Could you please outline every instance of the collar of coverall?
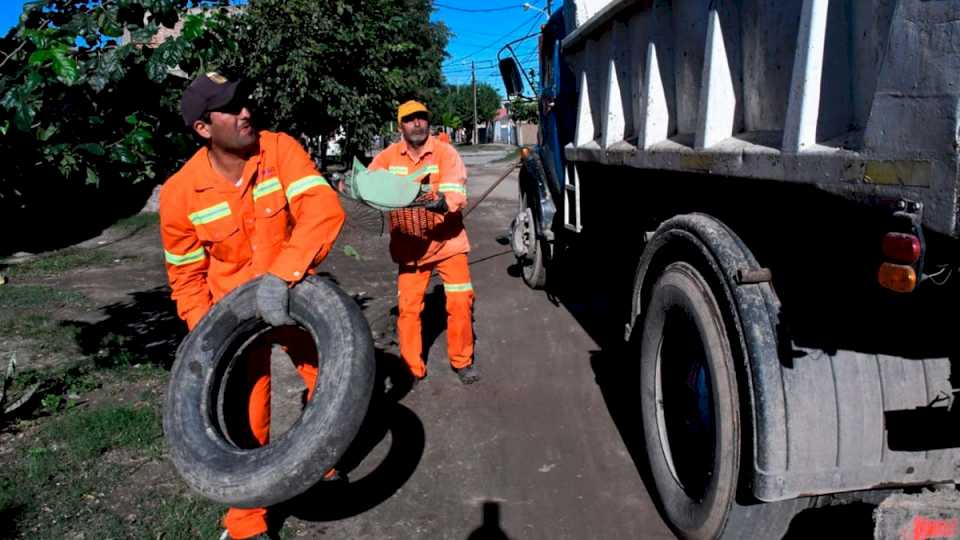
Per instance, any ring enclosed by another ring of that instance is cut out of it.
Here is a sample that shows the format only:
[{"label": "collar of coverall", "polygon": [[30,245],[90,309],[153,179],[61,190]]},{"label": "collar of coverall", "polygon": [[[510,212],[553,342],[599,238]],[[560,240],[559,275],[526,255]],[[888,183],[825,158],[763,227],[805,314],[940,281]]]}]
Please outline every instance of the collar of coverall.
[{"label": "collar of coverall", "polygon": [[[417,162],[421,161],[426,156],[434,152],[434,138],[432,134],[428,134],[428,137],[421,149],[419,157],[417,158]],[[402,136],[400,140],[401,144],[400,153],[409,155],[409,149],[407,141]]]},{"label": "collar of coverall", "polygon": [[[201,168],[202,172],[197,179],[194,184],[196,192],[208,189],[218,189],[224,191],[232,191],[236,189],[236,179],[230,180],[225,178],[215,170],[210,162],[209,153],[209,147],[203,146],[193,158],[198,160],[197,165]],[[261,142],[260,151],[248,158],[244,167],[243,175],[244,179],[248,179],[258,167],[263,151],[263,146]],[[262,132],[258,137],[262,137]]]}]

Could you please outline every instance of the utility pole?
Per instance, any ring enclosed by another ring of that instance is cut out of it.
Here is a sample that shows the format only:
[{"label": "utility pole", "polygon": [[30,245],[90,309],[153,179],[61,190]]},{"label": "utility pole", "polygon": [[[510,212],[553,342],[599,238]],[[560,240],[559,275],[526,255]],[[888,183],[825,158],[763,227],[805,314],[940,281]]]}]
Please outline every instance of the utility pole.
[{"label": "utility pole", "polygon": [[478,138],[477,109],[477,92],[476,79],[475,62],[471,61],[472,71],[473,102],[473,137],[472,141],[474,145],[479,143]]},{"label": "utility pole", "polygon": [[547,0],[547,8],[548,18],[551,13],[552,15],[552,2],[551,0]]}]

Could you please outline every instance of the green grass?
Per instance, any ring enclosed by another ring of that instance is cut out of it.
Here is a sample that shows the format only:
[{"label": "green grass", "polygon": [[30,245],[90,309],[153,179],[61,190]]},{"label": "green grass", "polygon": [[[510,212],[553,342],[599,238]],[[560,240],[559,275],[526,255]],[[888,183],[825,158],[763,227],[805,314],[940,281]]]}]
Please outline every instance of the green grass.
[{"label": "green grass", "polygon": [[[96,409],[68,411],[41,426],[29,440],[28,446],[18,449],[18,461],[0,466],[0,536],[49,539],[73,537],[80,531],[88,538],[217,538],[223,506],[189,495],[153,491],[153,486],[136,486],[129,483],[142,459],[133,464],[103,458],[108,452],[126,449],[138,458],[159,459],[164,447],[158,402],[134,406],[113,406]],[[126,489],[125,508],[116,507],[120,496],[115,493],[117,488]],[[136,519],[126,519],[131,512]]]},{"label": "green grass", "polygon": [[[85,511],[86,496],[91,493],[104,491],[110,482],[123,482],[121,466],[105,463],[100,459],[107,451],[126,448],[142,451],[159,448],[162,441],[162,431],[157,407],[152,405],[135,406],[115,406],[89,410],[71,410],[44,424],[30,439],[30,446],[20,448],[17,462],[0,467],[0,515],[16,513],[17,529],[21,532],[30,528],[31,522],[41,524],[43,537],[63,537],[60,528],[37,513],[46,511],[51,517],[67,517]],[[96,538],[105,537],[97,533]]]},{"label": "green grass", "polygon": [[223,506],[195,496],[180,496],[163,497],[158,507],[146,517],[152,523],[149,529],[151,538],[219,538],[221,530],[220,523],[224,510]]},{"label": "green grass", "polygon": [[53,320],[49,316],[40,314],[29,314],[24,316],[7,319],[0,319],[0,338],[18,337],[35,341],[40,349],[62,351],[76,349],[76,340],[80,329],[74,325],[66,324]]},{"label": "green grass", "polygon": [[68,248],[44,254],[34,259],[10,267],[6,270],[13,279],[19,278],[28,279],[32,277],[39,276],[58,274],[84,267],[97,266],[109,266],[119,257],[110,251],[98,248]]},{"label": "green grass", "polygon": [[84,305],[87,300],[84,295],[76,291],[37,285],[17,285],[9,283],[0,287],[0,311],[13,310],[22,310],[28,308],[36,310],[67,306]]},{"label": "green grass", "polygon": [[[0,455],[0,538],[58,539],[75,537],[82,532],[85,538],[218,538],[224,506],[183,491],[170,468],[158,466],[166,450],[160,418],[162,392],[152,384],[141,387],[137,405],[114,404],[85,407],[66,405],[46,411],[53,416],[39,418],[19,425],[24,430],[33,428],[26,436],[12,443],[12,454]],[[104,370],[90,357],[65,370],[18,374],[16,386],[23,386],[39,377],[48,377],[58,381],[56,397],[87,393],[101,385],[117,388],[139,380],[164,381],[168,373],[153,365],[121,366]],[[137,476],[138,470],[150,463],[147,476]]]},{"label": "green grass", "polygon": [[148,213],[139,213],[121,220],[114,224],[114,227],[126,231],[133,231],[154,225],[159,223],[159,213]]},{"label": "green grass", "polygon": [[96,458],[108,450],[115,448],[147,449],[157,444],[162,435],[160,418],[157,411],[149,407],[134,407],[117,406],[107,408],[67,413],[44,426],[41,437],[52,441],[57,440],[61,441],[60,457],[69,461],[82,462]]}]

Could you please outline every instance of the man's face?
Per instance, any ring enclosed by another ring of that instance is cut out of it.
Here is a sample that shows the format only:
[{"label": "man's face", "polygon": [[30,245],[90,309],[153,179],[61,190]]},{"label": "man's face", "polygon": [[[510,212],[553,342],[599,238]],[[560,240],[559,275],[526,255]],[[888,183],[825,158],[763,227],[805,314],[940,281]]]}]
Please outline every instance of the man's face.
[{"label": "man's face", "polygon": [[210,122],[199,121],[194,125],[195,129],[200,136],[210,141],[212,146],[231,152],[242,152],[253,147],[257,141],[257,135],[251,121],[251,113],[245,101],[237,100],[217,110],[209,112]]},{"label": "man's face", "polygon": [[401,132],[404,139],[408,144],[414,147],[418,147],[424,144],[429,134],[429,115],[424,112],[419,112],[406,116],[401,119]]}]

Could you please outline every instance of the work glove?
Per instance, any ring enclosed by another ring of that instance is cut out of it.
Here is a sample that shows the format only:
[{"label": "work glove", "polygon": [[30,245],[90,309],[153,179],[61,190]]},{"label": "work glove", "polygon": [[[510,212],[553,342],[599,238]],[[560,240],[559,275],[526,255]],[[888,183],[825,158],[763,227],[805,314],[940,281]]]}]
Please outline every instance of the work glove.
[{"label": "work glove", "polygon": [[270,273],[263,276],[256,292],[256,303],[258,315],[266,322],[272,326],[292,325],[297,323],[289,316],[289,288],[286,281]]},{"label": "work glove", "polygon": [[447,202],[445,197],[441,196],[423,205],[425,209],[441,214],[445,214],[448,210]]}]

